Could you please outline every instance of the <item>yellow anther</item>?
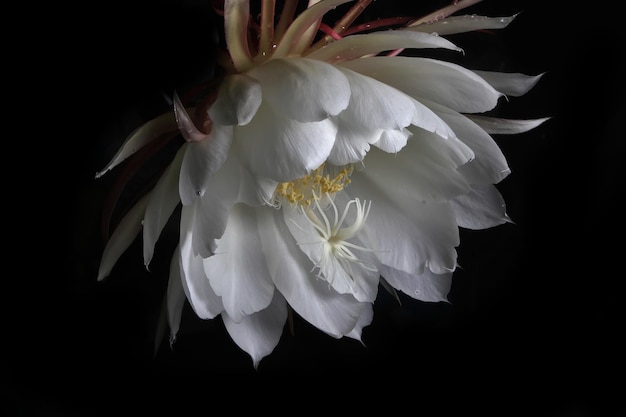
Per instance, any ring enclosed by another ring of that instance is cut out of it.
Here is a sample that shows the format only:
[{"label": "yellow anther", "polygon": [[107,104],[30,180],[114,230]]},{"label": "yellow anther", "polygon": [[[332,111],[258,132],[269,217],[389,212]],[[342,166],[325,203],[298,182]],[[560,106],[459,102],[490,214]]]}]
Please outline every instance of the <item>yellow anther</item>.
[{"label": "yellow anther", "polygon": [[297,204],[303,207],[308,207],[312,204],[321,196],[332,195],[340,191],[350,183],[350,178],[353,168],[349,166],[342,169],[332,178],[326,171],[324,163],[320,167],[303,177],[292,181],[280,183],[277,187],[275,192],[275,196],[279,203],[285,200],[292,204]]}]

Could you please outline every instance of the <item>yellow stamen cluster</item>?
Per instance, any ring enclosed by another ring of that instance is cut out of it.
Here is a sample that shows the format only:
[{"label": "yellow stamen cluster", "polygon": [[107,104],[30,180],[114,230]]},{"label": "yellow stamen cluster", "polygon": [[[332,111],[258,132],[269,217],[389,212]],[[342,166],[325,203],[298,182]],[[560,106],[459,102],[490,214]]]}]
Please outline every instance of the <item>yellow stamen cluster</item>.
[{"label": "yellow stamen cluster", "polygon": [[348,166],[341,169],[335,176],[331,178],[330,174],[325,172],[325,164],[322,164],[320,167],[301,178],[292,181],[280,183],[277,187],[275,193],[278,200],[287,201],[292,204],[296,204],[302,207],[308,207],[316,201],[321,196],[332,195],[340,191],[350,183],[350,176],[353,170],[353,166]]}]

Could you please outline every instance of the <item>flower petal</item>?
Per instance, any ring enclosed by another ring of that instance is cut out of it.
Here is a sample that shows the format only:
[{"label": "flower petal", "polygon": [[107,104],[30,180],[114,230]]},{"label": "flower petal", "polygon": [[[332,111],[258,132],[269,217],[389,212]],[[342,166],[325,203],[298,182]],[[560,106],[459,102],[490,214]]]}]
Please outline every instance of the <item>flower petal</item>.
[{"label": "flower petal", "polygon": [[208,110],[208,114],[211,120],[215,123],[223,125],[244,125],[248,123],[256,113],[262,100],[262,93],[261,86],[257,80],[245,74],[234,74],[224,78],[220,86],[216,101],[212,105]]},{"label": "flower petal", "polygon": [[463,176],[457,171],[457,167],[469,159],[458,159],[456,148],[449,146],[452,140],[444,140],[434,135],[425,132],[413,135],[402,152],[395,154],[388,154],[375,148],[371,150],[364,161],[365,167],[361,174],[367,176],[372,183],[383,189],[391,187],[401,190],[416,201],[434,201],[443,202],[469,191],[469,186]]},{"label": "flower petal", "polygon": [[363,328],[370,325],[373,319],[374,314],[373,307],[373,303],[368,303],[363,309],[355,327],[348,333],[345,336],[349,337],[356,340],[361,341],[362,333]]},{"label": "flower petal", "polygon": [[349,82],[351,95],[348,107],[337,118],[349,120],[351,124],[360,125],[366,128],[377,129],[401,129],[407,127],[416,117],[417,110],[413,104],[414,100],[403,92],[394,88],[375,79],[344,68],[341,68],[343,73]]},{"label": "flower petal", "polygon": [[228,0],[224,2],[224,30],[228,51],[235,67],[242,72],[254,65],[253,60],[248,45],[248,37],[249,13],[250,9],[249,0]]},{"label": "flower petal", "polygon": [[186,142],[179,150],[170,164],[161,176],[152,191],[145,211],[145,215],[143,221],[143,251],[144,265],[148,267],[152,259],[156,243],[162,231],[174,210],[180,201],[178,186],[179,180],[179,173],[186,147]]},{"label": "flower petal", "polygon": [[291,23],[275,49],[274,48],[273,57],[283,57],[288,55],[292,48],[309,28],[316,23],[329,11],[340,5],[354,0],[324,0],[312,5],[299,14],[295,20]]},{"label": "flower petal", "polygon": [[372,144],[385,152],[394,154],[398,152],[406,146],[408,140],[412,134],[408,129],[396,130],[391,130],[387,129],[389,130],[384,130],[377,141]]},{"label": "flower petal", "polygon": [[253,365],[256,369],[260,361],[271,353],[278,344],[283,332],[288,315],[287,304],[283,296],[276,290],[271,303],[266,309],[244,317],[239,323],[223,312],[221,316],[226,329],[233,341],[242,349],[252,357]]},{"label": "flower petal", "polygon": [[108,240],[103,252],[100,263],[97,280],[100,281],[107,277],[121,256],[135,240],[141,230],[142,222],[150,194],[146,194],[134,205],[122,219]]},{"label": "flower petal", "polygon": [[127,158],[132,155],[140,149],[159,137],[164,134],[178,131],[177,123],[175,116],[172,112],[168,112],[157,117],[147,122],[131,133],[126,139],[120,148],[105,168],[96,174],[96,178],[99,178],[105,174]]},{"label": "flower petal", "polygon": [[[414,274],[421,274],[426,266],[436,273],[441,273],[453,270],[456,266],[456,247],[459,243],[459,233],[454,214],[448,204],[432,203],[421,203],[401,186],[374,182],[371,177],[377,175],[370,167],[362,171],[354,171],[351,177],[351,182],[346,192],[353,196],[373,201],[361,239],[379,258],[383,264]],[[368,159],[374,151],[373,149],[368,156]],[[372,175],[364,175],[367,171]]]},{"label": "flower petal", "polygon": [[232,152],[219,170],[212,176],[208,180],[205,194],[200,198],[199,209],[195,218],[195,226],[197,231],[193,237],[194,251],[203,257],[207,257],[214,254],[216,239],[221,238],[226,227],[230,210],[235,203],[240,202],[254,207],[269,201],[275,189],[277,183],[266,179],[255,177],[250,172],[241,162],[236,153]]},{"label": "flower petal", "polygon": [[176,336],[178,332],[182,316],[182,314],[186,298],[184,289],[182,283],[180,258],[179,253],[180,248],[177,247],[171,260],[170,265],[170,270],[168,284],[166,293],[167,309],[167,316],[170,334],[169,341],[171,346],[176,340]]},{"label": "flower petal", "polygon": [[376,79],[405,92],[419,101],[423,98],[439,103],[461,112],[483,112],[493,109],[503,94],[496,90],[486,81],[475,73],[456,64],[432,59],[402,56],[393,57],[372,57],[343,62],[339,65]]},{"label": "flower petal", "polygon": [[462,50],[445,38],[425,33],[405,31],[381,31],[367,34],[355,35],[351,35],[331,43],[307,55],[307,58],[316,59],[327,62],[335,62],[354,59],[381,52],[407,48],[442,48],[460,51]]},{"label": "flower petal", "polygon": [[549,117],[523,120],[515,119],[507,119],[477,115],[465,115],[471,120],[479,126],[489,134],[501,134],[506,135],[524,133],[537,127],[551,118]]},{"label": "flower petal", "polygon": [[284,117],[301,122],[317,122],[338,114],[347,108],[350,99],[351,89],[349,83],[344,74],[332,65],[320,61],[300,57],[294,58],[274,59],[251,70],[249,74],[260,82],[262,86],[263,101],[267,101],[274,109]]},{"label": "flower petal", "polygon": [[175,92],[173,99],[173,109],[180,133],[187,142],[200,142],[206,140],[209,136],[209,134],[201,131],[197,128],[188,113],[177,94]]},{"label": "flower petal", "polygon": [[399,30],[417,31],[431,33],[436,33],[439,35],[447,35],[487,29],[502,29],[509,25],[517,15],[501,17],[489,17],[476,15],[472,14],[473,15],[451,16],[434,22],[424,23],[414,26],[407,27]]},{"label": "flower petal", "polygon": [[501,149],[491,136],[469,118],[455,111],[436,104],[428,102],[428,106],[434,111],[456,132],[460,140],[473,150],[475,158],[467,164],[459,167],[459,172],[463,174],[469,183],[475,184],[498,183],[510,173],[510,169],[507,161]]},{"label": "flower petal", "polygon": [[422,274],[412,274],[384,265],[381,269],[381,274],[388,283],[393,287],[401,291],[407,295],[415,299],[426,302],[448,302],[448,295],[451,289],[452,281],[452,272],[445,272],[441,274],[436,274],[426,268]]},{"label": "flower petal", "polygon": [[210,136],[206,139],[199,142],[189,142],[183,158],[180,174],[179,184],[181,201],[185,205],[192,204],[198,196],[202,196],[205,192],[208,179],[214,172],[220,168],[227,156],[232,140],[232,127],[214,124]]},{"label": "flower petal", "polygon": [[305,254],[301,252],[286,226],[281,214],[277,210],[270,208],[258,209],[258,222],[263,244],[262,249],[265,254],[269,271],[277,288],[283,295],[289,304],[297,313],[314,326],[328,334],[338,338],[351,332],[368,303],[361,303],[350,295],[343,295],[336,292],[324,281],[316,277],[310,271],[310,262]]},{"label": "flower petal", "polygon": [[484,79],[497,90],[506,95],[515,97],[524,95],[535,86],[544,74],[540,74],[535,76],[531,76],[520,73],[509,73],[489,71],[482,71],[476,70],[475,73]]},{"label": "flower petal", "polygon": [[339,118],[337,121],[338,130],[334,145],[327,159],[329,163],[339,166],[362,161],[364,157],[370,148],[370,144],[379,141],[382,131],[378,129],[367,129],[360,125],[351,123],[350,121]]},{"label": "flower petal", "polygon": [[329,119],[318,122],[302,123],[285,117],[276,112],[269,106],[263,103],[250,123],[244,126],[235,127],[235,140],[238,144],[244,164],[248,165],[254,174],[280,182],[289,181],[304,176],[312,170],[318,168],[327,158],[333,146],[337,130],[336,123]]},{"label": "flower petal", "polygon": [[495,186],[491,184],[474,184],[468,194],[460,196],[451,201],[451,205],[456,215],[458,226],[475,230],[488,228],[503,224],[511,221],[506,212],[505,202],[502,196]]},{"label": "flower petal", "polygon": [[203,319],[210,319],[215,317],[223,311],[223,305],[220,297],[214,292],[204,271],[202,258],[194,253],[192,246],[195,212],[197,209],[196,204],[188,206],[183,206],[181,213],[180,229],[180,248],[179,252],[180,260],[180,270],[184,291],[193,309],[198,316]]},{"label": "flower petal", "polygon": [[270,277],[261,248],[263,244],[257,232],[255,209],[243,204],[237,204],[231,209],[224,235],[216,241],[216,250],[214,255],[204,259],[204,270],[216,294],[221,297],[224,308],[229,317],[236,322],[240,322],[245,316],[264,309],[268,306],[272,299],[274,286]]}]

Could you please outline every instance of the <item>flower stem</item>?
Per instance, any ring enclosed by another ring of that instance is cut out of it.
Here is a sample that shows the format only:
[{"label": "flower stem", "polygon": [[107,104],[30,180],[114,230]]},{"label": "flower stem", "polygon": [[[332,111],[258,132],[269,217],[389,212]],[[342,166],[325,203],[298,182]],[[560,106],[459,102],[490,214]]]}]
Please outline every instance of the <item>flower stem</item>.
[{"label": "flower stem", "polygon": [[276,2],[275,0],[263,0],[262,3],[261,17],[260,28],[259,51],[257,56],[262,59],[270,54],[273,45],[274,37],[274,18]]}]

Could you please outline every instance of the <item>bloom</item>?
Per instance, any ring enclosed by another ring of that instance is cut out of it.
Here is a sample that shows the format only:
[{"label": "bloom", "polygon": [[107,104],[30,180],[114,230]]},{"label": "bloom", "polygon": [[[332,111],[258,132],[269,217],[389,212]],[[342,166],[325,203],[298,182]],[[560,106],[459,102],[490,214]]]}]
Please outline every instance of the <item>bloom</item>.
[{"label": "bloom", "polygon": [[[172,111],[147,122],[129,137],[98,178],[147,145],[179,135],[186,139],[154,187],[125,215],[106,245],[99,270],[99,279],[105,279],[118,259],[139,233],[142,233],[144,262],[149,267],[160,233],[177,206],[181,206],[179,243],[171,259],[170,279],[166,294],[171,343],[174,343],[186,299],[201,319],[221,318],[234,342],[251,356],[254,366],[272,352],[281,339],[289,308],[313,325],[336,339],[345,336],[360,340],[363,328],[372,322],[373,306],[380,286],[391,292],[399,291],[422,301],[445,301],[456,265],[459,228],[485,229],[508,221],[503,198],[494,186],[509,174],[507,161],[491,135],[527,132],[547,119],[507,120],[481,114],[493,109],[502,97],[526,94],[541,77],[521,74],[473,71],[443,60],[402,55],[402,50],[442,49],[462,51],[443,36],[478,29],[503,29],[514,17],[449,16],[477,0],[462,0],[421,19],[395,20],[394,30],[372,30],[372,25],[351,25],[370,1],[357,0],[333,29],[322,20],[329,11],[352,2],[348,0],[312,1],[297,14],[297,2],[286,2],[278,16],[273,1],[262,1],[258,21],[251,18],[249,0],[226,0],[220,12],[224,12],[225,56],[221,60],[223,72],[206,94],[183,101],[175,94]],[[374,29],[388,28],[386,21],[378,21]]]}]

